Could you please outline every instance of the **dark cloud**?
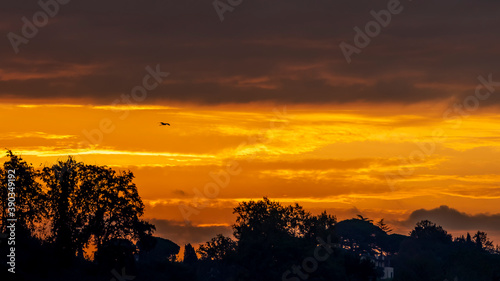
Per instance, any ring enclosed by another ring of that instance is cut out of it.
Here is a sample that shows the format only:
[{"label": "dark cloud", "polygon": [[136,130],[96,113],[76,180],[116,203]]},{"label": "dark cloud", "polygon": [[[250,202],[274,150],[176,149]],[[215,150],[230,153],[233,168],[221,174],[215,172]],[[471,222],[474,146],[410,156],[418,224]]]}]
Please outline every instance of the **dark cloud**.
[{"label": "dark cloud", "polygon": [[[428,210],[424,209],[416,210],[410,214],[407,220],[398,222],[391,220],[387,221],[395,226],[401,226],[407,229],[412,229],[418,221],[425,220],[429,220],[441,226],[446,230],[450,232],[455,233],[454,236],[464,234],[467,232],[473,233],[479,230],[487,232],[492,239],[496,242],[500,241],[500,214],[481,214],[471,215],[443,205],[438,208]],[[188,243],[198,244],[206,242],[220,233],[228,236],[232,236],[232,229],[228,226],[194,226],[175,221],[169,220],[153,219],[149,221],[156,226],[157,230],[155,235],[172,240],[180,245]],[[341,213],[345,220],[364,213],[354,206],[350,209],[344,210],[329,210],[330,213],[337,214]]]},{"label": "dark cloud", "polygon": [[[72,1],[60,7],[59,13],[26,44],[21,45],[19,54],[15,55],[7,37],[8,32],[20,33],[24,16],[30,19],[40,8],[36,1],[13,1],[2,3],[0,11],[3,20],[0,31],[4,36],[0,48],[0,98],[42,99],[53,98],[87,98],[99,103],[109,103],[142,82],[145,66],[160,64],[163,71],[172,72],[165,83],[150,93],[145,103],[176,101],[188,101],[211,104],[232,102],[271,101],[298,103],[350,102],[354,101],[410,103],[455,97],[459,99],[471,94],[477,82],[476,77],[493,72],[493,78],[500,81],[500,74],[495,74],[499,60],[497,28],[500,20],[496,14],[500,1],[460,1],[446,0],[437,2],[401,1],[403,9],[360,54],[353,54],[351,64],[347,63],[338,45],[343,41],[353,45],[354,26],[362,27],[373,19],[369,11],[384,9],[389,1],[348,1],[314,0],[244,1],[231,12],[224,13],[225,20],[221,23],[211,1],[136,0]],[[498,104],[500,98],[494,95],[481,104]]]},{"label": "dark cloud", "polygon": [[453,231],[454,230],[470,230],[493,231],[497,232],[500,231],[500,214],[481,214],[471,215],[443,205],[438,208],[429,210],[421,209],[414,211],[404,223],[406,226],[414,226],[417,221],[424,220],[429,220],[437,224],[442,225],[445,229]]},{"label": "dark cloud", "polygon": [[177,189],[171,192],[175,195],[182,196],[184,196],[182,197],[187,196],[186,192],[182,191],[184,190]]}]

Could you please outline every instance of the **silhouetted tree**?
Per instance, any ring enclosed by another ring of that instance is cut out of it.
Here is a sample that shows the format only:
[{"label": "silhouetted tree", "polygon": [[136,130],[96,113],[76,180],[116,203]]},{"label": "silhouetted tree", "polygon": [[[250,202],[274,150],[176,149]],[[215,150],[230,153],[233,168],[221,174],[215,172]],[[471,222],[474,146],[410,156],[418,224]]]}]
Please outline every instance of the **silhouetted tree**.
[{"label": "silhouetted tree", "polygon": [[470,233],[467,233],[466,240],[465,242],[468,243],[472,243],[472,239]]},{"label": "silhouetted tree", "polygon": [[487,237],[487,233],[480,231],[479,231],[472,237],[474,238],[474,242],[477,248],[480,249],[485,250],[491,253],[493,253],[495,249],[492,241]]},{"label": "silhouetted tree", "polygon": [[[20,157],[7,150],[7,159],[0,168],[0,274],[0,280],[36,280],[35,275],[42,275],[51,265],[51,260],[50,245],[42,245],[41,239],[45,238],[43,230],[44,218],[47,212],[47,206],[45,203],[45,194],[40,183],[37,180],[38,172],[29,164]],[[7,263],[11,261],[9,257],[11,247],[15,247],[16,263],[15,274],[8,272],[6,267]],[[11,234],[15,234],[15,240],[6,240]],[[6,226],[11,226],[11,223],[14,223],[15,228],[10,228],[8,232]],[[5,221],[9,218],[18,220],[14,222]],[[32,278],[26,275],[32,273]],[[16,200],[9,200],[9,196]],[[7,231],[6,236],[1,234]],[[9,231],[14,229],[14,233]]]},{"label": "silhouetted tree", "polygon": [[304,237],[312,240],[313,243],[315,243],[317,237],[326,238],[324,237],[333,236],[334,240],[337,240],[335,233],[334,228],[337,223],[337,220],[335,216],[327,214],[324,210],[320,215],[314,216],[308,215],[305,217],[304,228]]},{"label": "silhouetted tree", "polygon": [[237,254],[237,263],[244,268],[245,276],[242,280],[277,280],[281,278],[288,280],[293,280],[291,269],[294,265],[309,257],[313,256],[319,241],[328,241],[330,249],[322,269],[308,275],[313,281],[315,277],[324,276],[331,278],[336,278],[341,275],[337,270],[341,267],[340,250],[335,247],[338,240],[335,230],[336,220],[335,216],[329,215],[325,212],[315,216],[305,211],[299,204],[289,205],[282,205],[278,202],[271,201],[266,196],[262,200],[245,202],[240,203],[233,211],[237,216],[236,223],[233,227],[234,235],[238,241]]},{"label": "silhouetted tree", "polygon": [[225,260],[230,257],[236,253],[237,243],[232,239],[221,234],[218,234],[217,236],[204,244],[201,244],[197,251],[200,255],[202,260],[208,260],[221,261]]},{"label": "silhouetted tree", "polygon": [[84,166],[70,157],[66,162],[59,161],[55,166],[43,168],[42,178],[48,189],[48,193],[49,217],[52,222],[52,230],[51,235],[57,251],[57,254],[63,262],[70,262],[75,253],[78,248],[83,246],[82,242],[77,236],[78,232],[84,225],[77,221],[78,209],[78,205],[85,203],[81,200],[77,200],[76,193],[79,171]]},{"label": "silhouetted tree", "polygon": [[349,219],[338,223],[335,228],[336,232],[341,238],[340,242],[343,246],[351,251],[361,254],[373,254],[381,250],[378,242],[380,242],[387,234],[368,220],[354,219]]},{"label": "silhouetted tree", "polygon": [[189,243],[185,245],[184,252],[184,257],[183,259],[184,263],[188,264],[192,264],[191,265],[197,262],[198,260],[198,258],[195,251],[193,247],[190,243]]},{"label": "silhouetted tree", "polygon": [[460,236],[455,238],[454,241],[454,242],[459,243],[465,243],[466,240],[465,239],[464,235],[462,235]]},{"label": "silhouetted tree", "polygon": [[373,220],[366,218],[363,216],[359,214],[357,216],[360,220],[365,221],[372,223],[373,221]]},{"label": "silhouetted tree", "polygon": [[250,278],[257,279],[261,279],[265,278],[272,279],[280,278],[279,276],[291,262],[302,258],[307,241],[300,238],[305,236],[309,231],[306,219],[310,218],[310,214],[305,212],[299,204],[284,206],[265,197],[262,200],[256,201],[242,202],[235,208],[233,213],[237,214],[236,224],[233,225],[234,235],[238,241],[238,257],[240,264],[246,268],[251,274]]},{"label": "silhouetted tree", "polygon": [[299,204],[287,206],[283,206],[276,202],[272,202],[265,196],[263,200],[257,201],[242,202],[234,209],[233,213],[237,214],[236,224],[233,226],[234,230],[234,234],[237,239],[245,239],[245,235],[250,234],[268,236],[270,231],[284,233],[293,236],[303,235],[306,231],[305,220],[308,215]]},{"label": "silhouetted tree", "polygon": [[410,236],[417,239],[425,239],[437,241],[445,243],[452,241],[452,236],[445,230],[440,226],[438,226],[434,223],[428,220],[422,220],[416,224],[416,227],[411,231]]},{"label": "silhouetted tree", "polygon": [[106,242],[100,246],[99,250],[95,253],[94,260],[97,264],[106,271],[112,269],[116,269],[127,268],[129,273],[135,268],[134,264],[135,264],[134,254],[138,253],[136,247],[130,240],[117,238],[119,239],[112,239]]},{"label": "silhouetted tree", "polygon": [[102,246],[115,239],[124,239],[132,241],[137,241],[152,233],[154,226],[140,219],[143,213],[144,206],[138,194],[136,186],[132,181],[134,175],[130,172],[123,172],[119,173],[107,167],[83,164],[76,161],[71,157],[64,162],[60,161],[51,167],[44,167],[42,177],[48,188],[48,198],[50,209],[49,217],[53,222],[52,237],[59,254],[66,259],[72,258],[77,251],[81,252],[83,247],[91,242],[95,243],[98,253]]},{"label": "silhouetted tree", "polygon": [[377,226],[382,230],[387,233],[393,232],[392,231],[392,230],[386,223],[385,225],[384,219],[381,219],[381,220],[377,222]]},{"label": "silhouetted tree", "polygon": [[[15,199],[13,205],[15,212],[13,214],[17,220],[16,225],[16,235],[20,237],[32,234],[37,223],[41,223],[43,218],[47,212],[47,206],[45,203],[45,195],[42,190],[41,185],[35,180],[38,174],[32,166],[27,163],[20,157],[15,155],[9,150],[7,150],[7,156],[10,159],[3,164],[3,170],[0,166],[0,207],[1,225],[0,232],[5,232],[7,224],[6,220],[9,216],[8,210],[9,206],[8,198],[9,192]],[[14,182],[9,184],[9,177],[15,178]],[[8,170],[15,171],[9,173]]]}]

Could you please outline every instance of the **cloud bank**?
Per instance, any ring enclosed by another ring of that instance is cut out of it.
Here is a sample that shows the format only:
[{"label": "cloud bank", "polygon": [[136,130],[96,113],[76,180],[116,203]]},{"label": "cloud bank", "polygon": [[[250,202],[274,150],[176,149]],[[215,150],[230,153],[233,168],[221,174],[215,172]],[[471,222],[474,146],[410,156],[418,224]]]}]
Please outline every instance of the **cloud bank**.
[{"label": "cloud bank", "polygon": [[[7,35],[11,32],[22,36],[23,16],[32,21],[32,16],[41,9],[36,2],[19,1],[2,3],[0,31],[4,35],[0,50],[0,98],[33,100],[62,99],[85,99],[95,103],[108,104],[140,83],[146,66],[160,64],[163,71],[172,73],[161,86],[150,93],[145,103],[192,102],[203,104],[238,103],[269,101],[288,103],[339,103],[358,102],[411,104],[417,102],[459,98],[473,94],[478,75],[493,74],[493,80],[500,80],[500,74],[494,73],[499,63],[497,27],[500,20],[496,13],[500,5],[498,1],[400,1],[403,10],[359,53],[352,56],[352,63],[347,63],[339,47],[340,42],[354,44],[355,26],[362,28],[374,18],[369,11],[386,9],[388,1],[304,1],[300,0],[246,1],[224,16],[224,22],[220,21],[211,1],[135,0],[89,1],[72,1],[60,6],[59,12],[26,44],[19,45],[19,53],[15,54]],[[483,105],[496,105],[500,100],[499,95],[492,95]]]}]

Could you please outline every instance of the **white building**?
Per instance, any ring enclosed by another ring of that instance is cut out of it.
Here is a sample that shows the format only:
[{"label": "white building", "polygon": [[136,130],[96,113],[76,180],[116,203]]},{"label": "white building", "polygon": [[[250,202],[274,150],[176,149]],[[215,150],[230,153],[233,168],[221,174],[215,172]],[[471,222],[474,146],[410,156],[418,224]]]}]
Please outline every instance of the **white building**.
[{"label": "white building", "polygon": [[378,268],[382,268],[384,273],[384,275],[380,278],[383,280],[390,279],[394,278],[394,268],[390,266],[390,261],[387,256],[381,255],[376,255],[374,259],[375,264]]},{"label": "white building", "polygon": [[388,257],[384,255],[374,255],[376,256],[368,255],[364,255],[360,258],[363,259],[369,259],[374,263],[376,267],[382,269],[383,273],[383,276],[379,279],[384,280],[393,279],[394,277],[394,268],[390,266],[390,261]]}]

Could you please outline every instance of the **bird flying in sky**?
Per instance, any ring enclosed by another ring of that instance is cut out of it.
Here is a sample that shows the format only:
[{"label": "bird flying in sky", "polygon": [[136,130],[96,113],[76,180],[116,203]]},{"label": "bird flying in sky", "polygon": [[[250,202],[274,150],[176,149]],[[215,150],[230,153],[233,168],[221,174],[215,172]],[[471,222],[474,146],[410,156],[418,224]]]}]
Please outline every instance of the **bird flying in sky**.
[{"label": "bird flying in sky", "polygon": [[158,126],[166,126],[166,125],[170,126],[170,124],[168,123],[162,122],[158,122],[161,124]]}]

